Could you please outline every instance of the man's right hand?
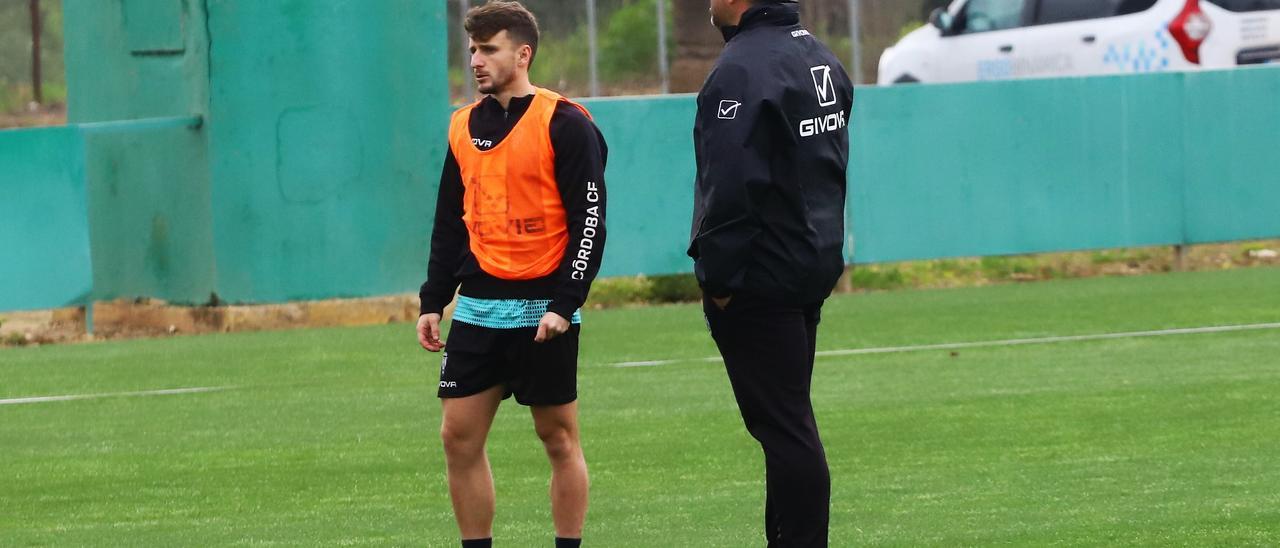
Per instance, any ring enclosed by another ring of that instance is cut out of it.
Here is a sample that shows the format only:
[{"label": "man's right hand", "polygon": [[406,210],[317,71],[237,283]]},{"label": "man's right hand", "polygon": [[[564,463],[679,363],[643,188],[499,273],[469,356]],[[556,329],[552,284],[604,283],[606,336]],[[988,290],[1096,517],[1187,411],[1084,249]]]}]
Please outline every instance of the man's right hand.
[{"label": "man's right hand", "polygon": [[417,325],[417,332],[419,341],[422,347],[427,350],[433,352],[439,352],[446,346],[441,340],[440,322],[442,318],[440,314],[432,313],[420,315]]}]

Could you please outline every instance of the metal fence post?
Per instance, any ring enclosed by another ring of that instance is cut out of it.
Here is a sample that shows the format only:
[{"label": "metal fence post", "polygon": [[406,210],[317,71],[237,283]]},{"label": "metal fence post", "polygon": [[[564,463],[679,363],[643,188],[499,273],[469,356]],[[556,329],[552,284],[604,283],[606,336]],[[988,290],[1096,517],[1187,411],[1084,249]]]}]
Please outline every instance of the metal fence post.
[{"label": "metal fence post", "polygon": [[849,8],[849,13],[850,35],[852,53],[851,64],[852,78],[855,85],[863,83],[862,74],[861,43],[861,33],[860,0],[848,0]]},{"label": "metal fence post", "polygon": [[476,84],[470,70],[471,59],[469,37],[465,29],[466,15],[470,8],[470,0],[458,0],[459,8],[459,30],[461,35],[462,57],[462,64],[464,103],[468,103],[474,99],[477,93]]},{"label": "metal fence post", "polygon": [[666,0],[656,0],[658,41],[657,47],[658,55],[658,65],[661,82],[661,91],[664,95],[670,93],[670,85],[669,62],[667,48],[667,31]]},{"label": "metal fence post", "polygon": [[600,95],[598,68],[597,35],[596,20],[596,0],[586,0],[589,50],[589,82],[590,96],[594,97]]},{"label": "metal fence post", "polygon": [[29,6],[32,37],[32,63],[31,67],[32,73],[33,98],[35,103],[39,104],[43,102],[42,91],[41,42],[42,26],[39,0],[30,0]]}]

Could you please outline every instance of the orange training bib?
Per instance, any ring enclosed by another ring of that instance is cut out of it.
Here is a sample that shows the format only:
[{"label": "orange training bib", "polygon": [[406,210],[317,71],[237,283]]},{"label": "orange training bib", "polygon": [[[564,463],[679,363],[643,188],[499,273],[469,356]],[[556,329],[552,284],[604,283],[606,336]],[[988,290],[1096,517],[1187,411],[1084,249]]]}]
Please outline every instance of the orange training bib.
[{"label": "orange training bib", "polygon": [[523,280],[545,277],[558,269],[569,239],[565,212],[555,176],[554,152],[550,136],[550,122],[559,101],[569,102],[590,117],[584,108],[551,91],[538,88],[527,111],[502,141],[489,150],[480,150],[472,140],[469,124],[471,112],[479,102],[454,112],[450,127],[449,144],[460,168],[464,187],[463,218],[470,237],[470,249],[485,272],[500,279]]}]

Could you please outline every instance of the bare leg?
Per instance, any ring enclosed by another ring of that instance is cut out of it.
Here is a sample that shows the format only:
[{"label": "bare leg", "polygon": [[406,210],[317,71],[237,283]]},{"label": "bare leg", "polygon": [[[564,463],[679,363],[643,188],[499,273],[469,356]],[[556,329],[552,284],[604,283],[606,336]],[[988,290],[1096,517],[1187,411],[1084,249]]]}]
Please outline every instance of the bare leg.
[{"label": "bare leg", "polygon": [[581,538],[587,510],[589,485],[588,472],[584,456],[580,446],[577,413],[577,402],[556,406],[536,406],[531,408],[537,434],[544,444],[552,469],[552,477],[550,491],[553,518],[557,536],[567,538]]},{"label": "bare leg", "polygon": [[474,539],[491,538],[495,509],[495,497],[492,477],[485,447],[488,434],[504,392],[501,385],[475,395],[463,398],[442,399],[443,415],[441,434],[446,459],[449,488],[454,511],[462,539]]}]

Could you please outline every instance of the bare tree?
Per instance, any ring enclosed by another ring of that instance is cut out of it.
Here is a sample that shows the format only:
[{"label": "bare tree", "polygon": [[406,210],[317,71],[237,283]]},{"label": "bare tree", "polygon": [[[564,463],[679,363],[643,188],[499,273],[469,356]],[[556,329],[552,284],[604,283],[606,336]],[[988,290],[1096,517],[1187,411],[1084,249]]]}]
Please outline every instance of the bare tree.
[{"label": "bare tree", "polygon": [[676,0],[673,4],[673,16],[676,35],[676,58],[671,68],[671,91],[676,93],[695,92],[700,89],[716,59],[723,48],[723,40],[718,31],[711,25],[708,4],[705,0]]},{"label": "bare tree", "polygon": [[[677,45],[676,58],[672,67],[672,92],[691,92],[698,91],[723,47],[723,40],[719,33],[709,22],[708,3],[704,0],[677,0],[673,2]],[[826,36],[842,32],[847,34],[847,0],[807,0],[801,4],[802,19],[805,25],[819,35]]]}]

